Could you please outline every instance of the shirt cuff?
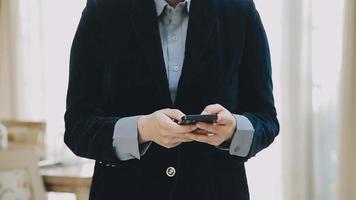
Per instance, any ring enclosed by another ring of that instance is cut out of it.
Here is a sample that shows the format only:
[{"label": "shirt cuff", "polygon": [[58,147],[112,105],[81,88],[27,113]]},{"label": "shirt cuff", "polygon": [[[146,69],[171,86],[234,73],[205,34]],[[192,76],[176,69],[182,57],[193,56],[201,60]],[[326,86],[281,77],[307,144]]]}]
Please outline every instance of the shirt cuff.
[{"label": "shirt cuff", "polygon": [[234,116],[236,120],[236,125],[237,127],[231,141],[227,141],[223,143],[219,146],[216,148],[223,150],[229,151],[230,154],[242,157],[246,157],[248,154],[250,150],[253,140],[254,133],[255,131],[252,124],[247,117],[240,115],[234,115]]},{"label": "shirt cuff", "polygon": [[138,120],[140,116],[132,116],[134,117],[130,117],[122,118],[116,122],[114,129],[113,140],[113,146],[117,155],[118,159],[123,161],[133,159],[140,159],[140,157],[144,155],[148,149],[151,143],[150,142],[142,144],[139,144],[138,139],[138,130],[137,128]]}]

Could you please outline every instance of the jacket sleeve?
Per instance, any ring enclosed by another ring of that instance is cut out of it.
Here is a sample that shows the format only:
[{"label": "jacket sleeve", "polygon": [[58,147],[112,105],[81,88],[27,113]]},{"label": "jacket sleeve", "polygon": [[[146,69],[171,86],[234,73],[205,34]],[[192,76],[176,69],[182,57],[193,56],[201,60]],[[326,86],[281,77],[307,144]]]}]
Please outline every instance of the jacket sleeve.
[{"label": "jacket sleeve", "polygon": [[66,144],[76,155],[87,158],[93,159],[113,165],[118,163],[119,161],[113,148],[113,135],[115,123],[121,118],[106,116],[104,109],[107,102],[106,87],[106,78],[107,74],[101,60],[103,59],[99,56],[100,48],[100,39],[99,29],[96,17],[96,5],[95,0],[88,0],[84,10],[72,45],[70,62],[69,83],[67,97],[67,103],[65,117],[65,131],[64,140]]},{"label": "jacket sleeve", "polygon": [[238,113],[242,113],[243,116],[247,117],[252,124],[255,131],[254,134],[252,144],[249,152],[246,158],[250,158],[271,144],[279,132],[279,128],[272,90],[273,90],[270,55],[267,37],[258,12],[252,0],[247,13],[247,17],[245,33],[245,43],[243,57],[241,63],[239,77],[239,93],[237,105]]}]

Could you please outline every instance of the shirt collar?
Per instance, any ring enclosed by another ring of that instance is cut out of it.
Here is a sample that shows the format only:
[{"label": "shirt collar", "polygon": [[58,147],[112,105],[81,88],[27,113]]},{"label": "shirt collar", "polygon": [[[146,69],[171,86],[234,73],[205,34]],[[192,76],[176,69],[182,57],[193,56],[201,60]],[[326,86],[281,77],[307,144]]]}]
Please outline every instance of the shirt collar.
[{"label": "shirt collar", "polygon": [[[160,16],[164,10],[164,8],[169,4],[165,1],[167,0],[154,0],[156,5],[157,16]],[[189,14],[191,0],[185,0],[184,2],[188,3],[187,4],[187,10]]]}]

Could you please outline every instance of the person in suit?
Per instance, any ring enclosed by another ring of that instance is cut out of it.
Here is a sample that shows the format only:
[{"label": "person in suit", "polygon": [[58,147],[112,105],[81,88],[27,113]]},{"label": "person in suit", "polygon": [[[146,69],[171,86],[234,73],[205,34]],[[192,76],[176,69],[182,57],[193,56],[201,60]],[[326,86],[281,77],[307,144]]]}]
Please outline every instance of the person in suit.
[{"label": "person in suit", "polygon": [[[252,0],[87,0],[71,51],[70,72],[65,119],[65,143],[78,156],[96,160],[90,196],[92,200],[109,200],[114,199],[135,200],[144,199],[167,200],[249,200],[249,194],[244,165],[246,161],[271,144],[280,131],[272,91],[271,67],[268,41],[259,15]],[[174,122],[186,114],[199,114],[217,114],[218,118],[216,123],[210,124],[201,122],[194,125],[179,125]]]}]

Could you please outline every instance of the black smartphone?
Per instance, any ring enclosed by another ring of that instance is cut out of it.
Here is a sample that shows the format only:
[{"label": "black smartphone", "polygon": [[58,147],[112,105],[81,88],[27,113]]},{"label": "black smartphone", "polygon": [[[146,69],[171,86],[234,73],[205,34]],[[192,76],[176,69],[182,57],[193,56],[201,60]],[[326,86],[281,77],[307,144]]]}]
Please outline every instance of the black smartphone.
[{"label": "black smartphone", "polygon": [[207,115],[187,115],[182,117],[177,123],[180,125],[190,125],[194,124],[198,122],[213,123],[215,123],[217,119],[217,115],[205,114]]}]

